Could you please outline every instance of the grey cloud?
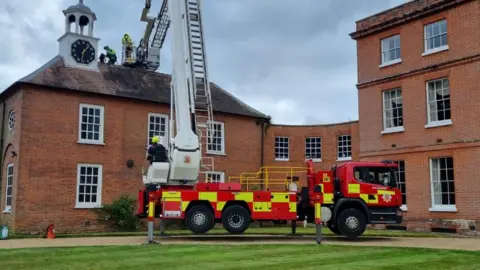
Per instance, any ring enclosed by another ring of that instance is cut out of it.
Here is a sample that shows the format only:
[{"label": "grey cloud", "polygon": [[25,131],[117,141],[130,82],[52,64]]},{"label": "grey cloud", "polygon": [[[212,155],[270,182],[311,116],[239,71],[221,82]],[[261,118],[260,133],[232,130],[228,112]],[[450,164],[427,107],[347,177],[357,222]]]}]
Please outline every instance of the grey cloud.
[{"label": "grey cloud", "polygon": [[[289,124],[315,124],[357,120],[357,92],[355,85],[357,79],[355,42],[347,35],[355,29],[355,21],[369,15],[402,3],[404,0],[244,0],[204,0],[204,18],[210,79],[262,112],[272,115],[275,122]],[[138,21],[145,1],[141,0],[85,0],[84,2],[97,14],[98,20],[95,26],[95,35],[100,38],[99,51],[103,50],[104,45],[112,46],[120,55],[121,49],[121,36],[127,31],[137,44],[144,32],[145,23]],[[22,46],[28,49],[30,58],[38,60],[37,67],[24,67],[24,73],[29,73],[58,53],[56,39],[63,34],[63,13],[48,20],[39,20],[35,25],[21,28],[25,31]],[[169,33],[161,55],[161,72],[171,72],[171,50]],[[0,68],[19,60],[13,55],[4,52],[16,49],[0,40]],[[20,14],[13,9],[14,5],[6,5],[7,14],[21,23],[28,20],[33,21],[29,14]],[[62,5],[61,10],[77,2],[77,0],[23,0],[31,5],[41,1],[51,3],[55,1]],[[162,1],[153,0],[151,16],[156,16]],[[0,79],[0,86],[12,83],[15,78],[9,80]],[[12,27],[11,31],[17,31]]]}]

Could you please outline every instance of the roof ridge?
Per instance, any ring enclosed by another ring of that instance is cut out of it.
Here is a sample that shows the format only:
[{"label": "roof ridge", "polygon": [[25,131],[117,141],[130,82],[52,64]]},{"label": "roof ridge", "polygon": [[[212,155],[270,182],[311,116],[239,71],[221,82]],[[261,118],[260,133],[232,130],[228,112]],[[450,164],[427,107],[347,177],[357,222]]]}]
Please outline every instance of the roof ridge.
[{"label": "roof ridge", "polygon": [[35,77],[43,72],[51,66],[55,65],[59,60],[62,60],[63,63],[63,57],[57,54],[56,56],[55,56],[46,63],[34,71],[25,76],[18,80],[20,82],[28,82],[34,79]]},{"label": "roof ridge", "polygon": [[243,105],[253,113],[259,114],[264,116],[265,118],[269,118],[271,117],[261,112],[249,105],[244,102],[235,96],[231,93],[224,89],[220,86],[217,84],[213,82],[209,82],[214,85],[219,89],[238,102]]},{"label": "roof ridge", "polygon": [[[172,74],[154,71],[149,71],[144,69],[124,67],[119,65],[105,65],[98,62],[99,72],[95,71],[73,67],[66,65],[65,60],[61,55],[56,55],[46,63],[39,68],[14,83],[7,88],[0,95],[2,97],[8,93],[17,89],[13,86],[20,84],[33,84],[46,87],[84,92],[151,102],[170,104],[171,92],[170,82],[172,78]],[[215,112],[246,116],[256,118],[270,118],[268,116],[250,106],[213,82],[210,82],[212,98],[214,100],[213,111]]]}]

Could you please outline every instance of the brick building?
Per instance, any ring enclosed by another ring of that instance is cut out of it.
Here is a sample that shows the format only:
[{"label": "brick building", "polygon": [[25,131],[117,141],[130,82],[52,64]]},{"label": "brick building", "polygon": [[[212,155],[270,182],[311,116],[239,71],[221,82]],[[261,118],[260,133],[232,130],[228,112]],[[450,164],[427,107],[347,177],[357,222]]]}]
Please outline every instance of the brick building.
[{"label": "brick building", "polygon": [[[263,166],[303,166],[306,157],[314,158],[316,169],[325,169],[348,160],[397,160],[400,165],[401,186],[404,196],[406,216],[404,225],[411,229],[447,226],[466,228],[479,225],[480,185],[477,181],[480,139],[473,130],[480,126],[475,121],[475,100],[479,97],[480,45],[480,5],[479,1],[454,0],[416,0],[358,21],[356,32],[350,35],[357,41],[358,61],[359,121],[326,125],[296,126],[269,123],[269,117],[248,106],[217,85],[211,83],[217,143],[212,147],[218,150],[205,155],[215,157],[215,170],[208,173],[220,182],[244,172],[254,172]],[[8,223],[9,227],[17,232],[41,232],[53,221],[60,232],[100,230],[90,209],[125,194],[134,195],[142,185],[141,172],[148,140],[155,134],[168,135],[170,75],[95,63],[80,65],[70,56],[68,47],[79,38],[88,39],[97,50],[98,39],[93,36],[94,13],[84,6],[77,5],[66,10],[66,32],[59,40],[59,54],[41,68],[15,83],[0,94],[2,122],[0,129],[1,157],[0,224]],[[77,17],[83,14],[92,20],[87,36],[69,32],[70,17],[68,11]],[[82,181],[91,178],[89,185]]]},{"label": "brick building", "polygon": [[267,126],[264,142],[264,162],[265,166],[286,167],[297,167],[300,172],[295,174],[300,177],[300,184],[306,185],[306,176],[299,167],[304,166],[304,161],[308,158],[312,158],[315,170],[329,170],[334,164],[340,164],[345,161],[354,160],[359,160],[358,151],[359,147],[358,134],[358,121],[341,123],[320,125],[301,126],[276,124]]},{"label": "brick building", "polygon": [[350,35],[357,43],[358,64],[359,128],[359,160],[374,160],[387,159],[400,161],[402,171],[402,188],[405,193],[405,226],[412,228],[429,228],[473,229],[480,226],[480,184],[478,180],[480,156],[480,124],[477,120],[480,78],[480,1],[462,0],[425,0],[410,2],[357,21],[356,31]]},{"label": "brick building", "polygon": [[[135,195],[142,186],[141,176],[146,147],[152,135],[162,135],[168,137],[170,102],[170,75],[97,63],[79,64],[71,56],[71,46],[78,39],[89,41],[96,52],[99,39],[94,37],[93,28],[95,14],[82,4],[71,7],[64,11],[66,18],[66,32],[59,40],[59,54],[39,69],[16,82],[0,94],[2,114],[1,131],[2,167],[0,201],[0,224],[8,224],[11,229],[17,232],[43,232],[49,223],[55,223],[59,232],[74,231],[100,230],[90,208],[109,202],[123,194]],[[215,144],[210,145],[207,155],[213,157],[215,162],[214,171],[206,173],[220,181],[224,181],[227,175],[238,175],[244,171],[256,171],[261,166],[262,126],[270,118],[248,106],[215,84],[211,83],[215,128]],[[71,21],[76,23],[83,15],[91,21],[88,33],[83,35],[69,30]],[[249,130],[250,137],[245,135],[244,130]]]}]

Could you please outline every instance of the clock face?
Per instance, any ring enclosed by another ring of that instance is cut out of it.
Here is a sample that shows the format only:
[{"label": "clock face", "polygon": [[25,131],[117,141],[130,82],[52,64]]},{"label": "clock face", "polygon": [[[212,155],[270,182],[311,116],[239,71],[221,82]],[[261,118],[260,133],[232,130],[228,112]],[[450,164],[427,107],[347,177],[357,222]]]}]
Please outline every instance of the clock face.
[{"label": "clock face", "polygon": [[71,46],[71,53],[72,57],[76,60],[77,63],[85,64],[89,64],[93,61],[94,61],[96,57],[96,53],[94,48],[90,42],[85,40],[79,39],[78,38]]}]

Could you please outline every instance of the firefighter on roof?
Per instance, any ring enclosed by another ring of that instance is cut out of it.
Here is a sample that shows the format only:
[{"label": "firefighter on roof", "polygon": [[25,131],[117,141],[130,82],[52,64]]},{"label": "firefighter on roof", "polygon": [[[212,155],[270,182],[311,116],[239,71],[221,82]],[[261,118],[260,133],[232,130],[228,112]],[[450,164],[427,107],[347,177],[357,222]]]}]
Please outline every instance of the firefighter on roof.
[{"label": "firefighter on roof", "polygon": [[109,65],[113,65],[117,60],[116,54],[115,50],[111,49],[109,46],[105,46],[104,48],[106,51],[106,56],[109,60],[108,63]]},{"label": "firefighter on roof", "polygon": [[127,33],[125,33],[122,39],[122,44],[126,54],[126,58],[131,58],[131,53],[133,50],[133,43],[130,37]]},{"label": "firefighter on roof", "polygon": [[154,136],[152,139],[152,144],[149,146],[147,160],[149,160],[151,165],[154,162],[167,162],[167,151],[165,147],[160,143],[160,139],[159,136]]}]

